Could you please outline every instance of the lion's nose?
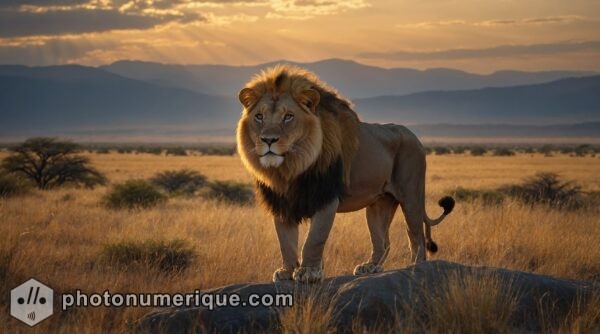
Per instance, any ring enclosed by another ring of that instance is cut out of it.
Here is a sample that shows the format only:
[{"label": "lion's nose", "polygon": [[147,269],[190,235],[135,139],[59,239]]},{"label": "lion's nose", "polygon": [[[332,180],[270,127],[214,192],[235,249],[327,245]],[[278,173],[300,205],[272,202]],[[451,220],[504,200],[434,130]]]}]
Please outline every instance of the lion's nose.
[{"label": "lion's nose", "polygon": [[278,141],[279,139],[279,137],[261,137],[261,140],[269,145],[270,145]]}]

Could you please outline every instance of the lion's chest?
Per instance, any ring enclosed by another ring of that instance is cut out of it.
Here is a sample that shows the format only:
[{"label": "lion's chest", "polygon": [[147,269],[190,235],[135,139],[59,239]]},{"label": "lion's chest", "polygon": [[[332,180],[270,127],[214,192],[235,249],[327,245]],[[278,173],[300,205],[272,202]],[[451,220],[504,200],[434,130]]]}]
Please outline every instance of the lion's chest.
[{"label": "lion's chest", "polygon": [[337,159],[335,163],[331,165],[325,173],[320,173],[312,169],[307,170],[294,180],[285,194],[279,194],[261,182],[257,180],[257,191],[259,199],[263,204],[275,217],[283,220],[289,223],[298,223],[311,217],[334,199],[343,197],[344,192],[343,175],[343,165],[341,159]]}]

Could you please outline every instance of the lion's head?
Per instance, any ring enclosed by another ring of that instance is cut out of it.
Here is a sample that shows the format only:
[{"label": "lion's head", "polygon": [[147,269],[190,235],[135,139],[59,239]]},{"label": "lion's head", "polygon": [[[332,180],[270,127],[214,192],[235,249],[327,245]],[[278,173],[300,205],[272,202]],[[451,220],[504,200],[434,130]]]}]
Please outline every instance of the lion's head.
[{"label": "lion's head", "polygon": [[246,167],[262,182],[278,192],[285,193],[289,182],[308,169],[314,167],[324,171],[338,158],[347,159],[355,151],[358,144],[356,137],[358,118],[350,108],[350,103],[338,95],[334,90],[323,83],[312,73],[296,67],[281,65],[263,71],[252,79],[239,93],[239,99],[244,108],[237,130],[238,151]]}]

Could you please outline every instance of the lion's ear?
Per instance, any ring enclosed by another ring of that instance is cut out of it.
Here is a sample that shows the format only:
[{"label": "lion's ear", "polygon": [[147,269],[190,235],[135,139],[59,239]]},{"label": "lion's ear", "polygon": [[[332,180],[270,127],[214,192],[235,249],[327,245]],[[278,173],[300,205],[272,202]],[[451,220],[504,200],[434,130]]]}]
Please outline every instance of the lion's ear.
[{"label": "lion's ear", "polygon": [[320,95],[316,90],[312,89],[309,89],[302,92],[301,99],[300,103],[301,103],[314,113],[316,113],[316,110],[318,105],[320,101]]},{"label": "lion's ear", "polygon": [[239,93],[239,100],[244,107],[248,110],[249,110],[255,105],[258,100],[258,97],[254,91],[250,88],[247,88],[247,87],[242,89]]}]

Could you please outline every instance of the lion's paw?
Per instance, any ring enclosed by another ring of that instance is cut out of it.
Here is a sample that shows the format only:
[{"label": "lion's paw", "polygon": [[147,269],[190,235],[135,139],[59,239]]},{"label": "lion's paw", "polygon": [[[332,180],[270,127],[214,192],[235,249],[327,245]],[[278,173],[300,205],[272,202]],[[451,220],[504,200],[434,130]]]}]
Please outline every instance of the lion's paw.
[{"label": "lion's paw", "polygon": [[278,268],[273,274],[273,279],[272,277],[273,282],[278,282],[283,281],[294,280],[293,276],[294,272],[293,270],[282,268]]},{"label": "lion's paw", "polygon": [[293,279],[298,282],[305,283],[312,283],[319,282],[323,280],[324,274],[322,268],[318,267],[299,267],[294,271],[293,275]]},{"label": "lion's paw", "polygon": [[378,273],[383,271],[383,266],[374,264],[375,263],[370,262],[366,262],[364,263],[356,266],[353,273],[355,275],[364,275],[369,274]]}]

